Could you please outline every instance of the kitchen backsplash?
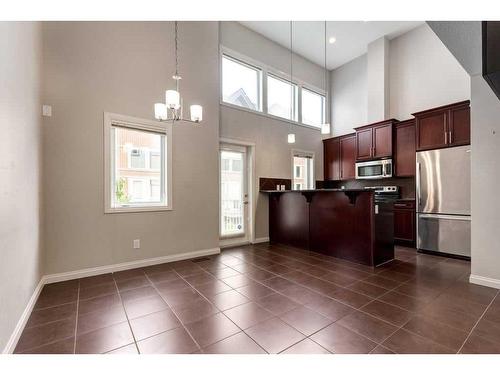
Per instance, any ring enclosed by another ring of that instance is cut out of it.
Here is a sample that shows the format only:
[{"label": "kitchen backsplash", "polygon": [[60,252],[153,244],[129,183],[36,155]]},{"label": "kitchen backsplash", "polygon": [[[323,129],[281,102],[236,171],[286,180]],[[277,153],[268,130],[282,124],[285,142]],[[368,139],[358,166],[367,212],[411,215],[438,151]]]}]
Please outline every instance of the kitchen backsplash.
[{"label": "kitchen backsplash", "polygon": [[259,180],[259,190],[275,190],[277,185],[285,185],[285,190],[290,190],[291,188],[291,179],[271,178],[260,177]]},{"label": "kitchen backsplash", "polygon": [[401,198],[406,199],[410,199],[415,198],[415,179],[412,177],[403,178],[401,177],[395,177],[391,178],[380,179],[366,180],[358,180],[336,181],[324,181],[324,186],[330,188],[340,188],[343,186],[347,189],[357,189],[366,187],[371,186],[386,186],[390,185],[399,186],[401,191]]}]

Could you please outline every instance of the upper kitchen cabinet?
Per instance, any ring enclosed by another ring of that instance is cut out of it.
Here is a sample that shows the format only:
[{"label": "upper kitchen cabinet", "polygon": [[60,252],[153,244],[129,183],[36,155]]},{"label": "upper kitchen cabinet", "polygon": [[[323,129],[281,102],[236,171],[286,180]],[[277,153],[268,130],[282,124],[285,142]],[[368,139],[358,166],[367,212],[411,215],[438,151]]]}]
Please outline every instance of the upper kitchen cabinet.
[{"label": "upper kitchen cabinet", "polygon": [[450,115],[449,128],[449,136],[448,138],[449,146],[453,146],[470,145],[470,108],[469,101],[468,101],[462,105],[458,105],[453,107],[449,110]]},{"label": "upper kitchen cabinet", "polygon": [[356,129],[356,160],[367,160],[372,158],[373,142],[373,129],[370,127],[363,129]]},{"label": "upper kitchen cabinet", "polygon": [[329,181],[355,179],[355,173],[356,143],[356,138],[354,134],[351,134],[323,140],[324,154],[324,179]]},{"label": "upper kitchen cabinet", "polygon": [[356,148],[356,139],[355,135],[349,135],[340,138],[340,179],[342,180],[355,179],[355,170]]},{"label": "upper kitchen cabinet", "polygon": [[470,101],[464,101],[416,113],[414,113],[416,124],[416,149],[419,151],[449,147],[470,144]]},{"label": "upper kitchen cabinet", "polygon": [[391,119],[356,128],[356,160],[359,161],[377,159],[388,157],[391,157],[393,152],[393,141],[392,137],[393,131],[393,125],[399,121]]},{"label": "upper kitchen cabinet", "polygon": [[400,177],[406,177],[415,176],[416,162],[416,153],[415,130],[415,119],[410,119],[399,123],[394,126],[394,156],[395,176]]},{"label": "upper kitchen cabinet", "polygon": [[337,137],[323,140],[324,156],[324,179],[332,181],[333,180],[340,180],[340,139]]}]

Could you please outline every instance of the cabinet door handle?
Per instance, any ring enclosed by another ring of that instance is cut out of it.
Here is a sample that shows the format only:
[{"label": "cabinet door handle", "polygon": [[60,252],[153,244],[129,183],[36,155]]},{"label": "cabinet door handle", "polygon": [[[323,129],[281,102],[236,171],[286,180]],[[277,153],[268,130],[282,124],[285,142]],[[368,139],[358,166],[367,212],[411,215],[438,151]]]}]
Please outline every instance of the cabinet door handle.
[{"label": "cabinet door handle", "polygon": [[445,135],[444,133],[445,137],[445,142],[443,143],[448,144],[448,132],[445,131]]},{"label": "cabinet door handle", "polygon": [[453,141],[452,140],[452,131],[449,131],[449,138],[448,136],[449,140],[450,145]]}]

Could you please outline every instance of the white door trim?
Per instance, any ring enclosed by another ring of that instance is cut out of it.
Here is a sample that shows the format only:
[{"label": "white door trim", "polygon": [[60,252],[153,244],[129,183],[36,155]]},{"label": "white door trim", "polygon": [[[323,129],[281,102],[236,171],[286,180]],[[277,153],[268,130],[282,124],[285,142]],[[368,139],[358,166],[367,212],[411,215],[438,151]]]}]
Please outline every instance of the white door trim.
[{"label": "white door trim", "polygon": [[[258,189],[258,181],[255,174],[255,163],[256,145],[254,142],[238,139],[220,137],[219,141],[219,145],[222,143],[231,144],[239,146],[243,146],[247,148],[247,153],[248,187],[248,232],[247,239],[238,243],[234,239],[224,240],[220,240],[220,247],[234,246],[238,244],[253,243],[255,239],[255,234],[256,200]],[[219,198],[220,196],[220,190],[221,186],[219,181]],[[220,203],[219,205],[219,217],[220,215]],[[220,169],[219,171],[219,177],[220,175]]]}]

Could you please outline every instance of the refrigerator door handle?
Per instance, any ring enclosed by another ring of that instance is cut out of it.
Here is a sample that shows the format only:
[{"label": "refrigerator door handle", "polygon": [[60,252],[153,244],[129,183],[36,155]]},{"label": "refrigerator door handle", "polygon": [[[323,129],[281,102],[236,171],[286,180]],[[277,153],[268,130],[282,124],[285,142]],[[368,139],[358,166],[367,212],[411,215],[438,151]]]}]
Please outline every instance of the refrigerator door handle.
[{"label": "refrigerator door handle", "polygon": [[452,215],[432,214],[422,214],[421,212],[418,216],[422,219],[441,219],[452,220],[467,221],[471,221],[471,217],[469,216]]},{"label": "refrigerator door handle", "polygon": [[421,201],[421,185],[420,187],[421,181],[421,165],[418,161],[416,164],[416,170],[417,168],[416,175],[416,180],[417,200],[417,205],[418,211],[420,211]]}]

